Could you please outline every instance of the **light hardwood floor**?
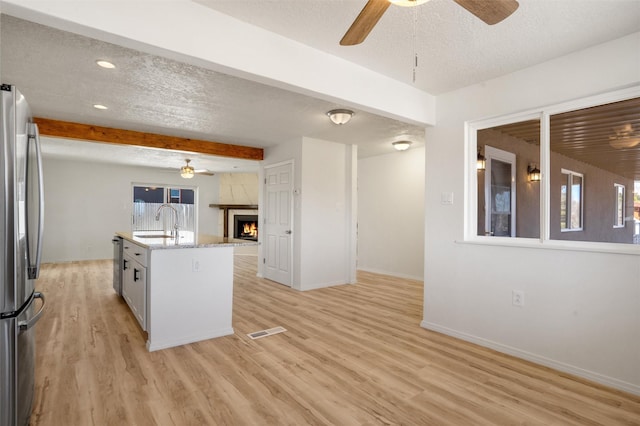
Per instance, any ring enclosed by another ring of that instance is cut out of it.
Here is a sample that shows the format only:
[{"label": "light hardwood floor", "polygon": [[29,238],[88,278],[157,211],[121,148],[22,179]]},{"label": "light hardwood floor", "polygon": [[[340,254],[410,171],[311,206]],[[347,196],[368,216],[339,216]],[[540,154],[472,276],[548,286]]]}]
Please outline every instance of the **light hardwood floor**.
[{"label": "light hardwood floor", "polygon": [[[422,317],[422,283],[368,273],[358,273],[358,284],[301,293],[256,277],[255,256],[236,256],[233,324],[235,335],[151,353],[145,350],[145,337],[122,299],[112,291],[111,261],[95,261],[45,265],[37,287],[47,296],[47,309],[37,328],[36,394],[31,425],[379,425],[534,425],[640,425],[640,397],[626,394],[433,332],[418,327]],[[281,325],[289,331],[257,340],[249,340],[247,333]],[[175,318],[187,329],[191,319]]]}]

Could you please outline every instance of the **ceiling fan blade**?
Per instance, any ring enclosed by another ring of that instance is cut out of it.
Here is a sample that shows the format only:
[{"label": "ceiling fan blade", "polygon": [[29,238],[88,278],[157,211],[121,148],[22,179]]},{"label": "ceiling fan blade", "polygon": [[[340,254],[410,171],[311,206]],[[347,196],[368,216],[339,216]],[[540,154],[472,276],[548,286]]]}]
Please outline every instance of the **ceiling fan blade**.
[{"label": "ceiling fan blade", "polygon": [[341,40],[339,45],[348,46],[362,43],[390,5],[389,0],[369,0],[352,24]]},{"label": "ceiling fan blade", "polygon": [[500,22],[508,17],[519,7],[519,3],[515,0],[454,0],[454,1],[490,26]]},{"label": "ceiling fan blade", "polygon": [[204,169],[200,170],[195,170],[194,173],[197,174],[209,176],[214,176],[214,173],[208,170]]}]

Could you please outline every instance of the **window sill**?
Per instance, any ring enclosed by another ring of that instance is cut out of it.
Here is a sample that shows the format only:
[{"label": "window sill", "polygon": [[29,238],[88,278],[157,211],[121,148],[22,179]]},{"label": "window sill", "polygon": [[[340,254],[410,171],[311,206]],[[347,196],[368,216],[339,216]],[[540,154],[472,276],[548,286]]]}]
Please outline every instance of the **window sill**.
[{"label": "window sill", "polygon": [[462,244],[524,248],[550,250],[559,250],[589,252],[617,254],[632,255],[640,256],[640,245],[619,243],[584,242],[578,241],[548,240],[529,238],[491,237],[478,236],[460,241],[456,239],[455,243]]}]

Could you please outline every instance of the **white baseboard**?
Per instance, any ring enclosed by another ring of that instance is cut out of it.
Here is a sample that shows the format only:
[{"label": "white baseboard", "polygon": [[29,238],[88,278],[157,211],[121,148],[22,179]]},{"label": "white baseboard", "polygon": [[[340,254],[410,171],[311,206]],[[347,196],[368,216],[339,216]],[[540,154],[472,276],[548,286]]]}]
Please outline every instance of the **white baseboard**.
[{"label": "white baseboard", "polygon": [[423,282],[424,278],[423,276],[414,276],[406,274],[395,272],[386,271],[378,269],[358,267],[357,270],[366,272],[373,273],[395,277],[400,278],[413,280]]},{"label": "white baseboard", "polygon": [[149,352],[197,342],[210,339],[234,334],[234,330],[231,326],[230,328],[220,329],[205,335],[192,335],[177,339],[154,341],[152,344],[150,340],[147,340],[146,347]]},{"label": "white baseboard", "polygon": [[496,342],[451,329],[440,325],[429,322],[423,320],[420,324],[423,328],[434,331],[469,342],[536,363],[548,367],[565,372],[617,389],[637,395],[640,395],[640,386],[571,365],[548,358],[516,348]]},{"label": "white baseboard", "polygon": [[341,281],[343,280],[339,281],[329,282],[323,283],[319,283],[308,285],[304,285],[298,290],[303,291],[314,290],[324,288],[349,284],[347,280]]}]

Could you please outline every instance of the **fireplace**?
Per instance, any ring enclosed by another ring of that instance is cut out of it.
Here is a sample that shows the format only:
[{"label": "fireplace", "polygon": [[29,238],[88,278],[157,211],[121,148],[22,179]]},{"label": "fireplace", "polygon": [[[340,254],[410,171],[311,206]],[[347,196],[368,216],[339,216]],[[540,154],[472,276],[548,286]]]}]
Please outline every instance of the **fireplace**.
[{"label": "fireplace", "polygon": [[236,214],[234,217],[234,230],[233,237],[237,239],[242,239],[256,241],[258,240],[258,215],[240,215]]}]

